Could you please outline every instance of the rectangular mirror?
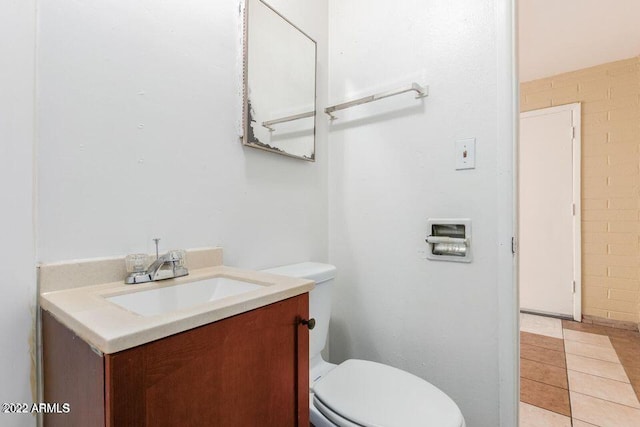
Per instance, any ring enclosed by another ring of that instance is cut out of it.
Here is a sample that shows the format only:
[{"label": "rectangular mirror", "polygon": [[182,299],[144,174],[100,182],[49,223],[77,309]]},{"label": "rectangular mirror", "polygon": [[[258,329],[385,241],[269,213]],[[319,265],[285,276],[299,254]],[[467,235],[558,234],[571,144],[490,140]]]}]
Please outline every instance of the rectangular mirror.
[{"label": "rectangular mirror", "polygon": [[301,30],[270,6],[261,0],[247,0],[245,4],[244,51],[244,97],[243,114],[244,130],[243,141],[244,145],[309,161],[315,161],[315,111],[316,89],[316,42]]}]

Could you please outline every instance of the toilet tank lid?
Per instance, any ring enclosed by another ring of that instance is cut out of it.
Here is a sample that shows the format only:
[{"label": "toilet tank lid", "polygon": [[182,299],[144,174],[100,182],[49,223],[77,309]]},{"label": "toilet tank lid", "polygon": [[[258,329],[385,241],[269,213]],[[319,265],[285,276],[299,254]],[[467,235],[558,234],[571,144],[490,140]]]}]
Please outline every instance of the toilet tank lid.
[{"label": "toilet tank lid", "polygon": [[270,273],[293,277],[305,278],[313,280],[317,283],[321,283],[334,278],[336,271],[336,267],[329,264],[314,262],[303,262],[300,263],[288,265],[262,270],[262,271]]}]

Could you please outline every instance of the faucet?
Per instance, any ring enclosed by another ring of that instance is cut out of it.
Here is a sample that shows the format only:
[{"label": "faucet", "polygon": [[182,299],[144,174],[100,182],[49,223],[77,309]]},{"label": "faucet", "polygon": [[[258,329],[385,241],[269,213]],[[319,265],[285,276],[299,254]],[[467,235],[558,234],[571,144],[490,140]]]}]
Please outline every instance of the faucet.
[{"label": "faucet", "polygon": [[154,239],[156,246],[156,260],[145,270],[132,272],[125,280],[125,284],[135,284],[180,277],[185,276],[189,274],[188,270],[184,265],[184,252],[180,251],[170,251],[161,256],[158,256],[158,243],[159,239]]}]

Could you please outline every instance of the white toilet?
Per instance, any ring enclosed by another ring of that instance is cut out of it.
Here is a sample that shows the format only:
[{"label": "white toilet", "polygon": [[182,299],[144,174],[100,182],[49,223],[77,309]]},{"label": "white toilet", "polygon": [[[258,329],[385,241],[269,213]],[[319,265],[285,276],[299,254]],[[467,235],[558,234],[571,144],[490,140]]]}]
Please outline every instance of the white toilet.
[{"label": "white toilet", "polygon": [[324,361],[320,354],[326,343],[331,309],[331,289],[336,270],[332,265],[310,262],[306,262],[264,270],[268,272],[287,276],[307,278],[316,281],[316,287],[310,292],[309,305],[309,317],[316,319],[316,326],[310,333],[310,421],[316,427],[419,427],[465,427],[465,422],[461,412],[452,399],[439,389],[423,379],[399,369],[375,362],[351,359],[337,365]]}]

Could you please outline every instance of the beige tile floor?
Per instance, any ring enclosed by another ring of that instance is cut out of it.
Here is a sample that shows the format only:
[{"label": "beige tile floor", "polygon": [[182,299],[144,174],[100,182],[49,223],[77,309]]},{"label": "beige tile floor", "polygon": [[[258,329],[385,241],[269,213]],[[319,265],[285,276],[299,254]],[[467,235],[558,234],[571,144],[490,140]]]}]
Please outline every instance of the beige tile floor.
[{"label": "beige tile floor", "polygon": [[520,331],[526,332],[563,339],[563,330],[561,321],[558,319],[522,313],[520,315]]},{"label": "beige tile floor", "polygon": [[[520,427],[586,427],[590,426],[603,427],[640,427],[640,403],[627,374],[611,342],[609,336],[564,328],[562,320],[525,314],[521,316],[521,332],[555,338],[557,342],[563,344],[570,403],[570,416],[562,414],[551,405],[546,408],[545,399],[541,398],[538,406],[523,402],[520,403]],[[536,380],[542,390],[548,389],[555,383],[557,386],[557,371],[552,382],[543,377]],[[528,385],[529,395],[533,389],[531,379],[522,380]],[[553,351],[549,349],[538,348],[538,350]],[[557,387],[553,390],[563,390]],[[532,337],[528,335],[530,343]],[[530,357],[523,353],[523,357]]]}]

